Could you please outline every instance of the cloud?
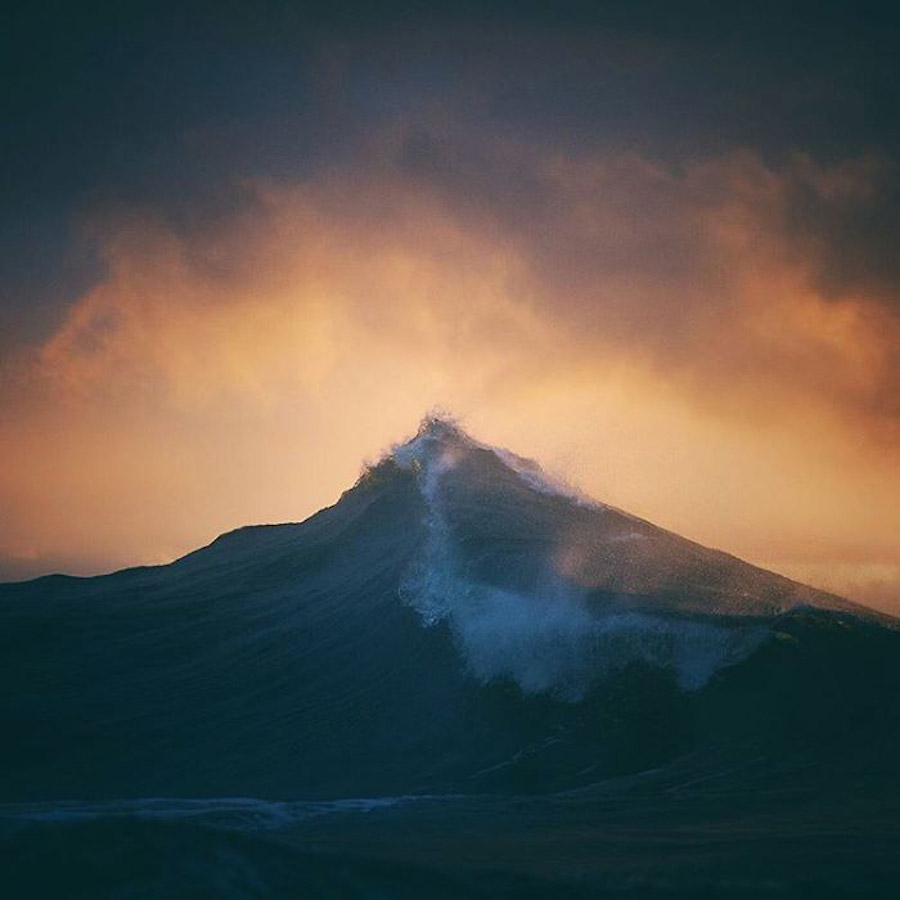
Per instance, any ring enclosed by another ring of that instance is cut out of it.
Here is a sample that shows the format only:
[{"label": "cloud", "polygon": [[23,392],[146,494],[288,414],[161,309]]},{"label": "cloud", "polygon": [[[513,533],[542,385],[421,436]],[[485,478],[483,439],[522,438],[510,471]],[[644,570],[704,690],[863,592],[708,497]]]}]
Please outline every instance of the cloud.
[{"label": "cloud", "polygon": [[[438,116],[380,130],[353,163],[324,167],[301,183],[256,179],[240,186],[245,202],[214,219],[173,225],[154,211],[109,210],[95,225],[107,275],[72,306],[53,335],[7,377],[0,440],[8,464],[0,478],[0,499],[10,512],[0,534],[0,554],[25,560],[81,559],[85,568],[167,558],[246,521],[299,518],[329,501],[354,478],[360,462],[412,428],[422,411],[437,403],[463,413],[478,433],[554,463],[590,491],[690,535],[758,559],[780,557],[788,567],[816,544],[833,560],[863,539],[871,554],[858,565],[889,567],[897,561],[888,539],[900,523],[884,497],[897,482],[897,311],[892,268],[866,261],[845,237],[880,192],[886,169],[869,159],[828,169],[800,156],[777,169],[746,150],[684,165],[676,170],[629,153],[564,153],[451,128]],[[717,505],[709,491],[717,479],[729,502]]]},{"label": "cloud", "polygon": [[693,385],[710,404],[740,396],[739,412],[776,413],[800,399],[851,417],[867,431],[893,436],[896,428],[895,292],[856,277],[839,284],[827,271],[841,252],[837,238],[811,238],[792,200],[799,192],[840,209],[878,190],[864,166],[823,171],[806,160],[784,172],[773,171],[749,153],[703,162],[674,173],[629,154],[608,158],[541,157],[504,147],[471,163],[472,147],[456,147],[456,159],[441,163],[433,149],[427,177],[408,177],[409,156],[424,140],[415,132],[382,149],[383,163],[366,172],[333,171],[300,186],[255,184],[252,204],[224,226],[176,234],[161,222],[135,215],[109,226],[104,249],[110,277],[78,303],[41,353],[45,373],[82,388],[116,371],[116,384],[153,380],[178,397],[236,390],[267,392],[277,385],[309,389],[363,348],[398,351],[433,369],[463,351],[474,369],[504,354],[508,361],[540,347],[566,346],[567,364],[613,357],[654,370],[689,391]]}]

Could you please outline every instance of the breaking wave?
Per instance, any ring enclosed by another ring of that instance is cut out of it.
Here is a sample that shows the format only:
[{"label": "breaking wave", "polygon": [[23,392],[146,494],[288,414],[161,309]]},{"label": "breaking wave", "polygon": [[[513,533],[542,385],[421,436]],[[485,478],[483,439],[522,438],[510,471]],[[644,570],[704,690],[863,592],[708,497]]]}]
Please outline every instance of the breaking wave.
[{"label": "breaking wave", "polygon": [[525,693],[551,693],[563,700],[579,701],[596,683],[633,662],[674,670],[680,688],[697,691],[720,669],[743,659],[762,643],[768,631],[748,624],[727,625],[625,611],[600,611],[591,609],[584,591],[548,566],[528,591],[511,590],[474,579],[457,549],[446,505],[447,476],[473,447],[493,454],[531,488],[579,505],[587,501],[546,477],[537,465],[509,453],[479,444],[444,420],[429,420],[414,440],[394,449],[392,458],[399,467],[415,472],[426,507],[427,538],[417,559],[411,564],[400,585],[400,599],[418,612],[424,625],[430,628],[443,624],[449,627],[472,675],[483,683],[507,679],[516,682]]},{"label": "breaking wave", "polygon": [[[372,468],[334,505],[299,524],[239,529],[172,564],[83,579],[56,577],[0,587],[0,704],[5,738],[0,745],[0,869],[3,897],[471,897],[724,896],[706,889],[726,878],[740,885],[729,896],[857,896],[860,879],[887,898],[897,894],[896,827],[900,781],[894,760],[900,739],[900,633],[854,607],[680,538],[610,507],[586,503],[524,460],[476,443],[449,422],[434,420]],[[799,851],[802,871],[823,873],[823,887],[794,883]]]}]

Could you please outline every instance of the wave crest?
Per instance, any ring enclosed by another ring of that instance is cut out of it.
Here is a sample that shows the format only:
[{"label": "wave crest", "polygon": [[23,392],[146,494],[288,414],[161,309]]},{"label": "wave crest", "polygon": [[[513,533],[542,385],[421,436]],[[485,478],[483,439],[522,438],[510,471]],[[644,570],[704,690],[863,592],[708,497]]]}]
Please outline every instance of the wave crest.
[{"label": "wave crest", "polygon": [[399,588],[402,601],[417,611],[425,627],[448,626],[471,674],[483,683],[510,678],[526,693],[551,693],[564,700],[578,700],[598,681],[634,662],[673,669],[682,689],[695,690],[705,685],[716,671],[749,655],[762,641],[766,633],[760,626],[721,624],[636,612],[592,609],[585,591],[550,569],[526,592],[484,583],[470,574],[455,544],[445,501],[445,475],[457,465],[470,441],[441,420],[422,428],[414,440],[393,451],[396,464],[415,471],[427,511],[427,536],[422,552],[406,573]]}]

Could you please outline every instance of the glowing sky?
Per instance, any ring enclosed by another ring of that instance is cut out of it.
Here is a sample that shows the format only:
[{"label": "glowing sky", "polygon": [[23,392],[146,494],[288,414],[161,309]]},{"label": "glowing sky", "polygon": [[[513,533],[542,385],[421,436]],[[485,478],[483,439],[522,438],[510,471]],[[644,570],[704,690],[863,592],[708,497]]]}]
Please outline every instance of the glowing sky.
[{"label": "glowing sky", "polygon": [[0,234],[0,578],[60,571],[84,573],[171,559],[242,523],[299,520],[339,496],[368,460],[411,431],[431,406],[453,410],[478,438],[533,456],[589,493],[697,540],[890,611],[900,612],[900,266],[897,254],[898,116],[887,85],[896,83],[895,22],[835,8],[815,18],[766,12],[675,16],[662,4],[609,4],[602,14],[575,6],[553,15],[510,5],[410,18],[399,6],[371,15],[332,6],[327,16],[284,4],[235,4],[226,11],[108,17],[30,11],[7,34],[11,73],[1,105],[9,130]]}]

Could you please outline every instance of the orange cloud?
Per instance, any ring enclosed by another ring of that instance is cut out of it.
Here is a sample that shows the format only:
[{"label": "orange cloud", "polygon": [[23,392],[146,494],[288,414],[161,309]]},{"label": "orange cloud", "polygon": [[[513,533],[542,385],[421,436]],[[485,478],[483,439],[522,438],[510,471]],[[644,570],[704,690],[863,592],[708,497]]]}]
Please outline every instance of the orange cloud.
[{"label": "orange cloud", "polygon": [[[527,173],[529,192],[475,196],[462,189],[458,170],[432,180],[407,177],[393,165],[389,146],[369,169],[327,172],[302,185],[252,184],[247,208],[209,228],[177,232],[149,214],[112,215],[102,226],[107,277],[77,302],[3,395],[0,552],[23,572],[57,564],[84,571],[173,557],[241,523],[299,519],[333,499],[356,475],[360,463],[412,428],[423,410],[437,404],[460,412],[478,435],[545,460],[587,491],[700,540],[795,574],[815,570],[828,587],[854,593],[854,571],[862,588],[879,572],[878,602],[888,606],[882,576],[900,561],[892,535],[898,534],[896,412],[888,402],[898,324],[887,309],[862,293],[826,297],[816,281],[816,259],[797,245],[785,223],[791,174],[774,172],[750,154],[712,160],[675,175],[633,156],[579,159],[542,157],[517,147],[496,150],[509,169]],[[832,173],[804,162],[803,176],[822,192],[870,189],[864,172]],[[836,581],[822,576],[823,559],[833,561]]]}]

